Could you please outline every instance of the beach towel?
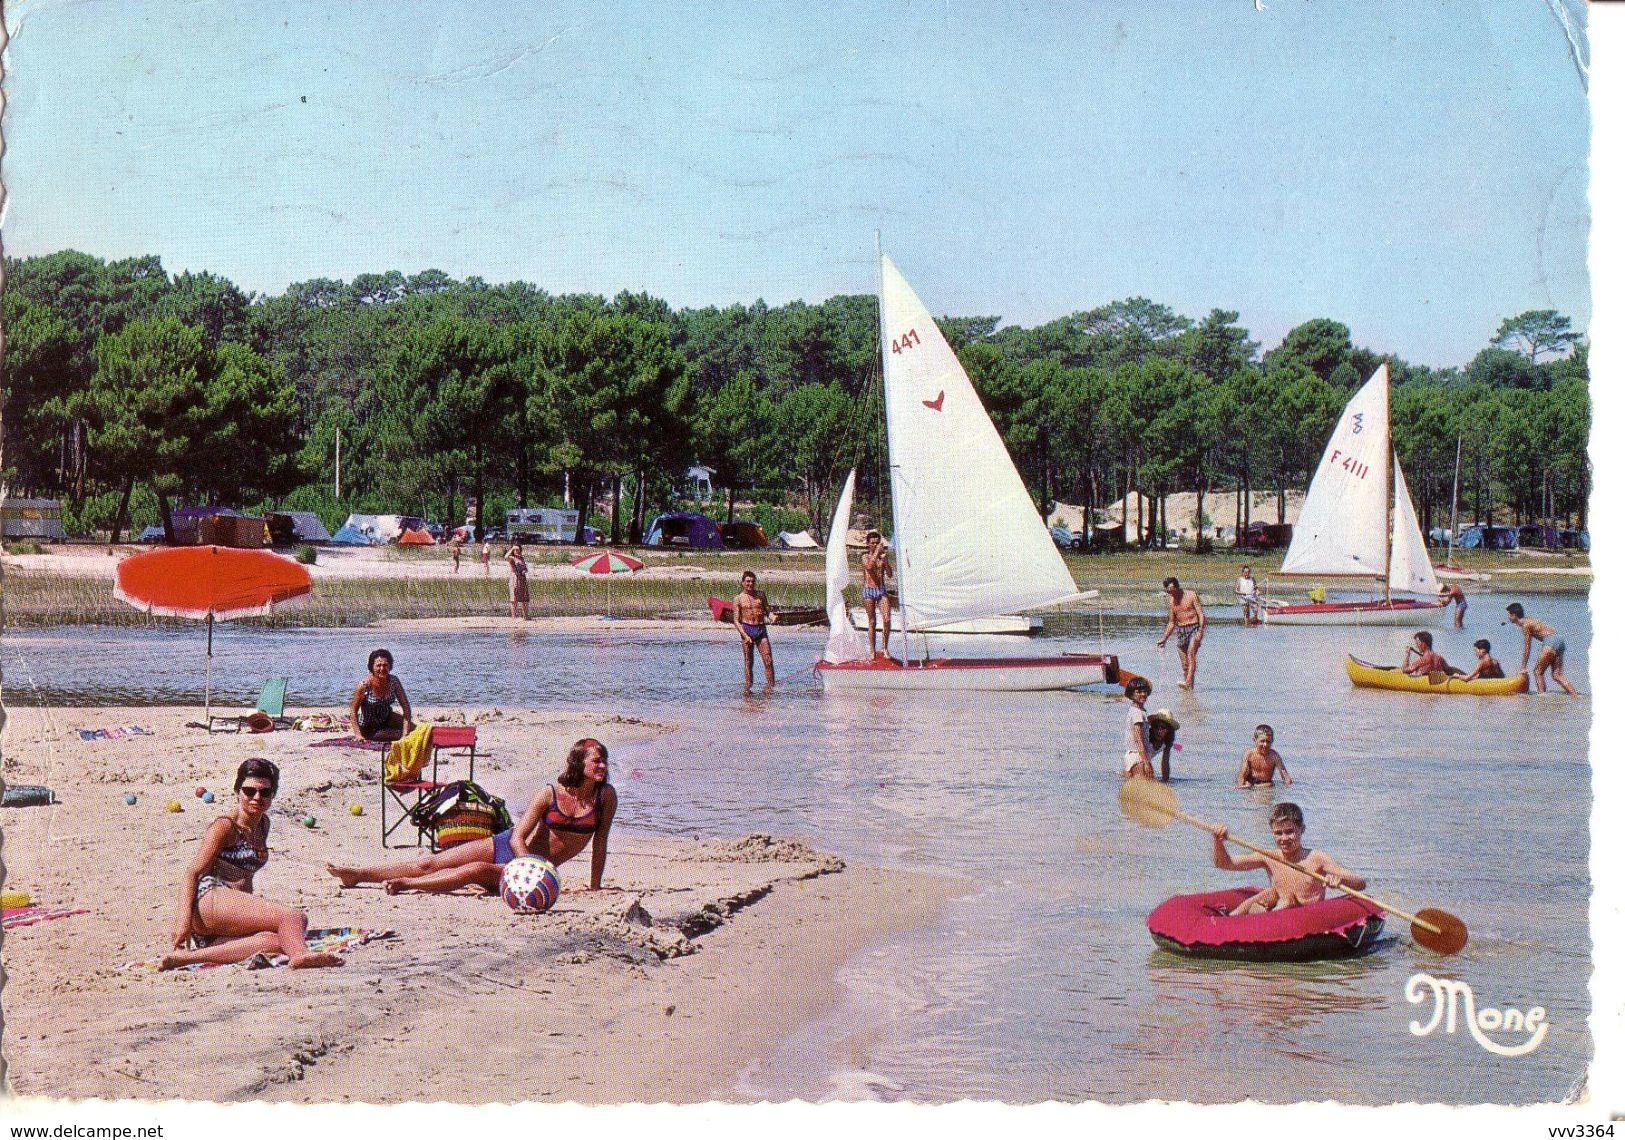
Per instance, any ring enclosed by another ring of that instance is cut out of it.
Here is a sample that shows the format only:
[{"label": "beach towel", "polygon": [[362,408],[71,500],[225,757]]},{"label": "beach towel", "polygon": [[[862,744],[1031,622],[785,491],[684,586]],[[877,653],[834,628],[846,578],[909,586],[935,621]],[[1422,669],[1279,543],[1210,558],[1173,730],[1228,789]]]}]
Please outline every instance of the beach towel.
[{"label": "beach towel", "polygon": [[362,740],[351,736],[342,736],[323,739],[310,742],[307,747],[319,748],[324,747],[337,747],[367,749],[377,752],[382,749],[382,743]]},{"label": "beach towel", "polygon": [[424,724],[419,726],[402,739],[392,744],[384,763],[384,781],[391,783],[414,780],[429,758],[431,726]]},{"label": "beach towel", "polygon": [[78,730],[79,735],[82,740],[121,739],[132,736],[149,736],[154,734],[151,730],[138,725],[132,725],[101,729],[86,729],[82,728]]},{"label": "beach towel", "polygon": [[[394,930],[375,930],[363,928],[344,927],[308,929],[306,935],[306,946],[312,952],[335,953],[344,954],[370,942],[396,937]],[[242,966],[251,969],[279,968],[288,963],[286,955],[261,953],[237,963],[224,964]],[[156,956],[148,959],[128,962],[116,967],[120,971],[147,970],[157,972],[163,956]],[[212,969],[223,964],[215,963],[199,963],[182,967],[176,972]]]},{"label": "beach towel", "polygon": [[0,928],[8,930],[18,927],[33,925],[42,922],[88,913],[88,908],[51,908],[36,905],[19,908],[7,908],[0,917]]}]

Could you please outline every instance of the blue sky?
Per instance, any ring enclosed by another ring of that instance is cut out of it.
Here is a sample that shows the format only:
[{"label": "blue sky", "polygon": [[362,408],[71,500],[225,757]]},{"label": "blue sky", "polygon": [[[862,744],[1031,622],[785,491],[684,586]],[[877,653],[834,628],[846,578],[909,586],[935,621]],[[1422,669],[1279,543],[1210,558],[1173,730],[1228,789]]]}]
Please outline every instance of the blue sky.
[{"label": "blue sky", "polygon": [[1269,347],[1297,322],[1324,315],[1346,321],[1358,343],[1432,365],[1464,364],[1508,314],[1552,306],[1587,325],[1586,99],[1559,24],[1544,0],[1340,5],[1296,0],[997,5],[942,2],[881,4],[279,5],[40,1],[9,6],[6,251],[17,257],[71,247],[108,258],[153,252],[172,270],[212,270],[252,291],[279,292],[292,281],[395,269],[533,282],[552,292],[645,290],[680,306],[822,298],[874,289],[874,230],[933,311],[1034,324],[1123,297],[1143,294],[1195,318],[1227,306]]}]

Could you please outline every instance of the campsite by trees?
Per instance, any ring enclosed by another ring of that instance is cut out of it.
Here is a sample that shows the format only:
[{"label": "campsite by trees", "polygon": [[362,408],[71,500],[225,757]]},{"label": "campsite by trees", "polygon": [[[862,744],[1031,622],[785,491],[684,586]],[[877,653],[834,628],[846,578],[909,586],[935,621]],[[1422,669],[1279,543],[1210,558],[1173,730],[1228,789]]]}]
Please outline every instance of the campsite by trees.
[{"label": "campsite by trees", "polygon": [[[156,256],[111,261],[69,251],[6,262],[3,473],[11,495],[63,497],[70,529],[125,532],[182,502],[317,511],[333,527],[350,511],[419,513],[455,525],[472,497],[486,526],[500,525],[503,507],[570,503],[585,509],[609,496],[612,540],[636,539],[648,514],[680,499],[690,463],[712,467],[729,519],[743,496],[767,531],[824,527],[846,469],[860,464],[860,498],[884,518],[884,446],[873,295],[676,310],[649,295],[551,295],[532,284],[455,280],[436,270],[295,283],[278,296],[250,296],[213,273],[167,273]],[[939,317],[1041,509],[1056,500],[1099,507],[1137,490],[1154,502],[1175,491],[1285,490],[1305,486],[1347,397],[1386,359],[1393,379],[1394,441],[1425,527],[1448,522],[1457,440],[1462,439],[1462,518],[1585,524],[1590,410],[1587,344],[1559,312],[1527,310],[1486,331],[1485,348],[1458,368],[1426,368],[1352,342],[1347,326],[1330,317],[1310,319],[1264,350],[1226,309],[1195,319],[1135,296],[1024,329],[991,316]]]}]

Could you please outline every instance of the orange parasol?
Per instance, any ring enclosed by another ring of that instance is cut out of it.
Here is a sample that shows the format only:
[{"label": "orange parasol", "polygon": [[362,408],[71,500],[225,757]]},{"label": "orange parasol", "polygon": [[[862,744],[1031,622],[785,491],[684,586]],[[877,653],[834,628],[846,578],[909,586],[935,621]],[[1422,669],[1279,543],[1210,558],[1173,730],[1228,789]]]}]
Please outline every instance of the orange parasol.
[{"label": "orange parasol", "polygon": [[209,546],[171,548],[130,556],[117,565],[115,576],[114,597],[146,613],[207,621],[206,716],[212,700],[212,632],[214,622],[269,613],[278,608],[302,603],[312,589],[311,575],[301,564],[268,551]]}]

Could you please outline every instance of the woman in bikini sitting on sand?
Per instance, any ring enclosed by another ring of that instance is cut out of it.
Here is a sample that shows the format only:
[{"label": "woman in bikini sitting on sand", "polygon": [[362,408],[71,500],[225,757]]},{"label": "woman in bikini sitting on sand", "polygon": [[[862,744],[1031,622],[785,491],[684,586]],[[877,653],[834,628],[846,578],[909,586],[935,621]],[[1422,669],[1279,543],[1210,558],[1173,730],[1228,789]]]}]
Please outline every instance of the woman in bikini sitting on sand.
[{"label": "woman in bikini sitting on sand", "polygon": [[[399,680],[393,673],[393,655],[386,649],[379,648],[368,655],[368,675],[355,689],[350,707],[350,720],[353,731],[362,740],[380,742],[400,740],[412,731],[413,723],[410,702]],[[393,708],[398,700],[402,710],[398,714]]]},{"label": "woman in bikini sitting on sand", "polygon": [[417,859],[369,867],[326,866],[346,889],[361,883],[382,883],[387,894],[406,890],[442,893],[475,884],[492,893],[499,892],[504,866],[516,856],[536,854],[559,866],[580,853],[591,840],[592,852],[589,890],[600,890],[607,857],[607,839],[617,806],[616,790],[608,783],[608,752],[599,741],[587,737],[572,745],[556,786],[550,784],[535,797],[516,826],[491,838],[472,841]]},{"label": "woman in bikini sitting on sand", "polygon": [[279,784],[279,769],[269,761],[255,757],[240,764],[234,786],[239,798],[233,814],[217,818],[207,830],[196,856],[183,878],[172,942],[175,951],[161,958],[160,969],[173,969],[200,963],[226,964],[241,961],[260,953],[283,953],[292,968],[341,966],[344,960],[331,953],[310,953],[305,942],[307,919],[303,912],[253,895],[253,877],[268,861],[269,809]]}]

